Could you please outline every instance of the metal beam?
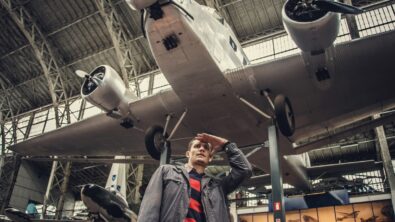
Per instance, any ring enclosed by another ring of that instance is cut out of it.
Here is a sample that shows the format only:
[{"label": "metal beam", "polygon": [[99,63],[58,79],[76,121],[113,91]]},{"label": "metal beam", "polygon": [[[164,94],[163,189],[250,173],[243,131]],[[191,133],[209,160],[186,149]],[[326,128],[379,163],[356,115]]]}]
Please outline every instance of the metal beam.
[{"label": "metal beam", "polygon": [[5,147],[6,149],[5,128],[3,118],[3,114],[4,113],[0,112],[0,119],[1,141],[1,147],[0,164],[0,179],[1,177],[3,168],[5,160]]},{"label": "metal beam", "polygon": [[[72,161],[67,161],[66,163],[54,161],[52,165],[51,173],[49,179],[44,199],[42,215],[42,219],[45,219],[46,211],[49,204],[57,205],[56,210],[55,218],[60,219],[62,215],[65,197],[68,187],[71,171]],[[55,198],[53,190],[57,188],[60,192],[59,198]]]},{"label": "metal beam", "polygon": [[[355,17],[355,15],[350,14],[346,14],[345,16],[348,28],[349,28],[350,34],[352,39],[360,38],[359,32],[357,24]],[[352,5],[352,0],[344,0],[344,4],[345,3],[349,5]]]},{"label": "metal beam", "polygon": [[[384,168],[385,175],[389,185],[390,186],[391,198],[393,210],[395,213],[395,176],[394,169],[392,163],[391,156],[389,150],[388,144],[384,130],[384,126],[380,126],[375,128],[375,132],[378,140],[378,144],[380,148],[380,153]],[[375,114],[372,119],[376,119],[380,118],[380,114]]]},{"label": "metal beam", "polygon": [[56,161],[54,161],[52,165],[51,171],[47,187],[44,197],[43,204],[41,219],[44,219],[46,215],[46,210],[49,203],[51,188],[52,190],[52,186],[55,176],[55,175],[57,168],[58,162]]},{"label": "metal beam", "polygon": [[[120,17],[117,13],[114,3],[110,0],[96,0],[95,2],[97,6],[101,16],[104,18],[107,29],[109,33],[116,52],[117,59],[119,63],[121,70],[121,76],[124,82],[126,87],[129,88],[129,77],[136,77],[138,74],[137,70],[138,64],[134,59],[132,54],[131,47],[128,42],[127,36],[122,27]],[[137,96],[141,95],[140,94],[139,86],[137,82],[134,82],[135,91]]]},{"label": "metal beam", "polygon": [[[127,181],[128,181],[127,186],[127,200],[132,202],[134,204],[138,204],[141,202],[140,197],[140,188],[142,185],[144,166],[143,164],[130,164],[128,176]],[[139,159],[144,159],[144,157],[135,157]]]},{"label": "metal beam", "polygon": [[[79,18],[74,21],[67,24],[51,32],[46,34],[46,37],[50,37],[75,25],[92,17],[97,15],[99,12],[97,11],[80,18]],[[18,48],[6,53],[6,54],[0,56],[0,60],[2,60],[7,57],[16,53],[30,46],[30,44],[25,44],[27,45],[23,45]],[[113,5],[117,5],[122,3],[124,1],[118,1]]]},{"label": "metal beam", "polygon": [[62,217],[62,212],[64,204],[65,197],[68,187],[69,180],[71,173],[71,163],[72,162],[68,161],[65,166],[64,171],[64,179],[60,188],[60,192],[61,192],[57,206],[56,210],[55,219],[59,219],[59,221]]},{"label": "metal beam", "polygon": [[48,43],[39,26],[35,22],[28,11],[22,6],[18,5],[14,5],[15,1],[9,0],[0,0],[0,4],[5,8],[15,23],[31,45],[33,52],[41,67],[46,78],[52,102],[54,106],[55,110],[56,125],[59,127],[57,108],[58,106],[58,102],[67,99],[67,96],[61,76],[60,71],[58,67],[57,62]]},{"label": "metal beam", "polygon": [[[1,91],[0,95],[0,120],[2,124],[9,118],[14,116],[12,108],[10,102],[10,96],[8,90],[6,90],[6,84],[2,78],[0,78],[0,87]],[[0,72],[0,75],[4,77],[4,74]]]},{"label": "metal beam", "polygon": [[8,163],[10,167],[7,171],[8,174],[5,178],[3,174],[2,181],[3,179],[2,183],[6,181],[6,185],[7,185],[4,190],[2,190],[3,197],[2,200],[1,212],[4,212],[4,210],[9,204],[14,187],[16,182],[17,176],[18,175],[21,163],[21,155],[17,154],[14,153]]},{"label": "metal beam", "polygon": [[7,142],[6,134],[12,133],[11,137],[12,137],[11,143],[16,143],[17,139],[16,131],[17,129],[17,120],[13,115],[11,110],[12,125],[10,130],[5,130],[5,123],[2,112],[0,112],[1,137],[2,147],[1,146],[0,166],[0,213],[3,213],[5,208],[8,206],[13,190],[19,170],[21,162],[21,158],[20,155],[16,154],[5,156],[7,155],[5,151]]},{"label": "metal beam", "polygon": [[[69,67],[85,60],[109,51],[115,49],[114,47],[111,47],[104,49],[97,52],[88,56],[83,58],[77,59],[71,62],[60,67],[61,70],[66,69],[70,68]],[[13,90],[15,90],[20,87],[26,87],[26,85],[32,82],[41,80],[42,76],[39,75],[39,76],[32,78],[26,81],[12,87],[6,89],[11,92],[10,93],[12,96],[13,94]],[[128,44],[133,44],[137,42],[139,40],[145,37],[141,36],[138,36],[130,40],[128,40]],[[158,71],[157,67],[153,67],[154,69],[147,72],[147,73],[156,72]],[[133,77],[132,77],[131,81],[136,84],[137,84],[137,79],[139,78]],[[58,103],[64,102],[62,101],[58,101]],[[33,108],[32,104],[29,104],[31,108],[32,106]],[[139,88],[138,91],[139,92],[140,92]]]},{"label": "metal beam", "polygon": [[[22,106],[25,105],[29,105],[27,106],[32,107],[34,103],[32,103],[28,100],[26,99],[28,98],[26,94],[22,91],[15,87],[13,82],[11,79],[7,78],[5,74],[1,72],[0,73],[0,82],[2,91],[1,91],[0,95],[4,95],[4,98],[8,98],[12,101],[14,101],[13,105],[10,102],[10,107],[13,111],[16,116],[22,109],[23,111]],[[14,94],[17,94],[22,95],[18,97]],[[3,119],[6,121],[7,119],[8,118]],[[8,70],[8,66],[6,69]]]},{"label": "metal beam", "polygon": [[[308,139],[311,141],[307,141],[297,144],[297,147],[294,148],[297,153],[303,153],[312,150],[312,149],[321,147],[325,145],[335,143],[340,140],[354,135],[358,133],[365,132],[377,127],[381,126],[384,124],[391,122],[395,120],[395,112],[381,117],[379,116],[368,122],[359,123],[359,122],[354,123],[347,126],[338,128],[332,129],[323,135],[316,136],[316,140],[312,137]],[[315,140],[310,140],[310,139],[314,139]]]},{"label": "metal beam", "polygon": [[[40,28],[27,10],[22,6],[13,5],[13,1],[9,0],[0,0],[1,5],[5,8],[30,44],[33,50],[34,54],[40,65],[46,78],[51,98],[55,113],[56,128],[60,127],[62,123],[60,116],[59,105],[61,101],[67,101],[67,96],[59,67],[58,62],[62,63],[59,58],[56,58],[47,40],[43,34]],[[46,195],[44,199],[44,203],[43,214],[45,214],[50,190],[51,190],[53,185],[52,183],[55,175],[51,175],[49,184],[48,185]],[[58,167],[63,168],[61,163],[53,162],[53,169],[51,173],[55,174]],[[68,178],[66,173],[64,173],[65,176],[63,182],[62,188],[67,186]],[[63,199],[61,194],[59,206],[63,206]],[[66,107],[63,112],[68,117],[67,102]],[[70,166],[67,162],[66,169]],[[61,211],[62,209],[57,208],[57,211]],[[55,178],[59,184],[58,178]]]},{"label": "metal beam", "polygon": [[285,222],[285,209],[283,187],[282,176],[280,164],[280,159],[278,143],[278,135],[276,126],[273,122],[268,128],[269,147],[270,163],[270,171],[272,190],[273,213],[275,222]]},{"label": "metal beam", "polygon": [[78,121],[83,119],[85,113],[86,105],[86,101],[87,100],[83,99],[82,98],[79,111],[77,119]]}]

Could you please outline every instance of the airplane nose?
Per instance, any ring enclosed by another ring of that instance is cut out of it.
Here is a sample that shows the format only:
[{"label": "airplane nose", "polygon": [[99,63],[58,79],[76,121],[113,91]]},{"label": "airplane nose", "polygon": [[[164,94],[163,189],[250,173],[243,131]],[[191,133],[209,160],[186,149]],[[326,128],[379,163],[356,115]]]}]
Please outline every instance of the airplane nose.
[{"label": "airplane nose", "polygon": [[87,184],[86,186],[85,184],[81,190],[81,193],[86,196],[91,196],[94,192],[94,185],[92,184]]}]

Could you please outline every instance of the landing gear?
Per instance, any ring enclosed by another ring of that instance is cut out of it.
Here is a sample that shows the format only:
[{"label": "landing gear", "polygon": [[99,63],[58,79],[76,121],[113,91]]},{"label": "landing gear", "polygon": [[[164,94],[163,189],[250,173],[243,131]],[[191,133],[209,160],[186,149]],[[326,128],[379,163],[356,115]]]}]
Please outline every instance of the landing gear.
[{"label": "landing gear", "polygon": [[290,102],[288,98],[281,94],[277,95],[274,101],[274,106],[275,116],[278,127],[280,131],[284,136],[288,137],[292,136],[295,130],[295,120],[293,110]]},{"label": "landing gear", "polygon": [[274,116],[270,115],[266,113],[243,98],[239,98],[242,102],[261,115],[266,118],[272,121],[273,119],[281,133],[286,137],[292,136],[295,130],[295,120],[293,110],[289,99],[281,94],[277,95],[273,103],[269,95],[269,90],[265,90],[263,93],[267,99],[274,113]]},{"label": "landing gear", "polygon": [[[170,151],[170,143],[167,139],[168,135],[164,134],[164,130],[163,127],[157,125],[153,125],[155,126],[152,126],[146,131],[145,140],[146,149],[153,159],[160,160],[161,158],[162,151],[164,150],[165,146]],[[170,152],[168,152],[167,151],[167,156],[170,157]]]},{"label": "landing gear", "polygon": [[287,137],[291,136],[294,132],[295,128],[295,121],[293,111],[289,99],[283,95],[280,94],[275,97],[274,104],[269,96],[270,90],[266,90],[261,93],[265,96],[274,112],[274,117],[264,112],[243,98],[240,98],[241,101],[259,114],[268,119],[269,124],[268,127],[268,140],[266,144],[268,144],[270,159],[270,172],[272,188],[272,198],[273,204],[279,206],[274,210],[273,214],[275,221],[285,222],[285,213],[283,197],[283,190],[282,177],[280,165],[280,157],[281,153],[279,152],[278,143],[278,128],[283,135]]},{"label": "landing gear", "polygon": [[171,118],[175,117],[171,114],[167,115],[166,120],[165,128],[155,125],[149,128],[146,132],[145,138],[145,142],[146,148],[151,157],[157,160],[160,160],[160,165],[166,164],[170,163],[171,152],[170,141],[183,120],[187,114],[187,110],[185,110],[180,117],[169,135],[166,133],[171,119]]}]

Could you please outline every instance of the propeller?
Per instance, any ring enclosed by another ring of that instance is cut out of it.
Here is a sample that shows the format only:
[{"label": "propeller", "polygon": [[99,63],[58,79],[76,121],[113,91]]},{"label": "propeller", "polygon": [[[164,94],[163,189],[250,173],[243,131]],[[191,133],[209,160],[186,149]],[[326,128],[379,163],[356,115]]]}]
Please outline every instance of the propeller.
[{"label": "propeller", "polygon": [[346,14],[359,14],[363,12],[363,10],[353,6],[338,2],[334,1],[326,0],[313,0],[313,2],[312,3],[316,5],[319,9],[326,11],[341,13]]},{"label": "propeller", "polygon": [[96,87],[101,85],[103,81],[104,75],[104,73],[100,72],[90,75],[86,72],[82,70],[77,70],[76,69],[75,74],[81,78],[85,78],[87,82],[88,83],[84,84],[84,88],[88,89],[87,90],[87,92],[92,92]]},{"label": "propeller", "polygon": [[81,78],[89,78],[89,77],[88,73],[82,70],[77,70],[76,69],[75,74]]},{"label": "propeller", "polygon": [[291,15],[301,19],[306,20],[316,17],[320,17],[328,12],[332,12],[348,14],[358,14],[363,12],[363,10],[353,6],[342,3],[332,0],[289,0],[289,4],[287,6],[287,10]]}]

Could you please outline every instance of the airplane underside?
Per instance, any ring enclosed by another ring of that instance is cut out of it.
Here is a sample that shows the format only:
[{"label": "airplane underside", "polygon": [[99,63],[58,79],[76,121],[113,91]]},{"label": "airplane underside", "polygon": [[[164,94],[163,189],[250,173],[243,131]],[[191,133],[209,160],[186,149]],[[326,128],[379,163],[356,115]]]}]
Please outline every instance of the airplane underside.
[{"label": "airplane underside", "polygon": [[[101,114],[74,124],[31,139],[10,147],[15,151],[29,155],[100,155],[147,155],[144,141],[145,131],[154,125],[159,125],[169,134],[174,131],[170,142],[173,155],[184,155],[187,142],[198,132],[206,132],[228,138],[237,143],[240,147],[263,144],[267,139],[267,128],[276,111],[269,102],[282,94],[290,100],[295,118],[295,132],[292,136],[280,137],[280,156],[298,154],[291,144],[321,133],[328,132],[336,128],[386,110],[395,107],[395,101],[393,88],[394,76],[392,72],[392,64],[383,58],[395,58],[395,51],[390,47],[395,40],[395,32],[389,32],[336,45],[332,48],[319,49],[323,44],[311,44],[319,48],[305,47],[312,52],[305,52],[263,63],[251,65],[247,63],[240,45],[229,27],[193,1],[180,1],[179,7],[169,3],[158,8],[164,13],[155,12],[154,16],[146,15],[145,30],[151,49],[158,65],[173,89],[142,99],[137,99],[121,87],[116,87],[122,81],[112,68],[107,66],[100,66],[87,76],[83,86],[100,85],[82,93],[87,100],[93,100],[107,114]],[[291,157],[282,162],[284,181],[299,187],[307,188],[308,183],[303,164],[296,158]],[[263,148],[248,158],[252,163],[266,172],[270,171],[268,149]],[[305,54],[320,55],[319,66],[312,66],[307,62],[315,60]],[[339,17],[327,13],[328,20],[334,22]],[[330,60],[324,60],[326,50],[330,50]],[[331,67],[326,70],[322,70],[324,64]],[[312,27],[325,25],[317,22]],[[106,98],[111,93],[115,98]]]}]

